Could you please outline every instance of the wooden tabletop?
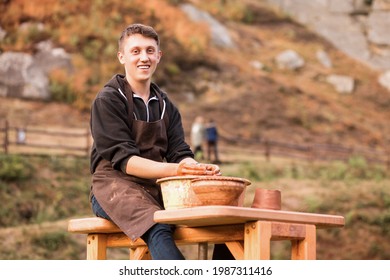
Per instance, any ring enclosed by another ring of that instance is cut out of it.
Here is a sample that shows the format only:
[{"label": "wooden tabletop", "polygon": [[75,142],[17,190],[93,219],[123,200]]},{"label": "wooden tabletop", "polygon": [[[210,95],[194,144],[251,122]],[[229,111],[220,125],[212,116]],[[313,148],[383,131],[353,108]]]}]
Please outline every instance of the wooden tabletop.
[{"label": "wooden tabletop", "polygon": [[313,224],[320,228],[344,227],[345,223],[345,220],[343,216],[300,212],[262,209],[245,207],[227,206],[199,206],[197,207],[183,208],[179,209],[163,210],[155,212],[154,216],[154,220],[159,223],[163,223],[181,225],[193,227],[216,225],[240,224],[256,220],[307,224]]}]

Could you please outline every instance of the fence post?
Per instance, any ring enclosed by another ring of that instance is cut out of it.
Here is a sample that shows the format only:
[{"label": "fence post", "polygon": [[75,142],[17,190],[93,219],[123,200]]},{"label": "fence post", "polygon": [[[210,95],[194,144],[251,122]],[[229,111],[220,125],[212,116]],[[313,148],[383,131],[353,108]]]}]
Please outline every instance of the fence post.
[{"label": "fence post", "polygon": [[9,129],[9,124],[7,119],[5,120],[4,137],[4,153],[7,154],[8,154],[8,149],[9,137],[8,133]]},{"label": "fence post", "polygon": [[265,151],[264,155],[265,157],[267,162],[271,161],[270,160],[270,152],[271,154],[270,148],[270,144],[268,140],[269,139],[266,139],[264,144],[265,146]]},{"label": "fence post", "polygon": [[313,163],[316,159],[316,156],[314,144],[309,144],[308,147],[308,159],[309,163]]}]

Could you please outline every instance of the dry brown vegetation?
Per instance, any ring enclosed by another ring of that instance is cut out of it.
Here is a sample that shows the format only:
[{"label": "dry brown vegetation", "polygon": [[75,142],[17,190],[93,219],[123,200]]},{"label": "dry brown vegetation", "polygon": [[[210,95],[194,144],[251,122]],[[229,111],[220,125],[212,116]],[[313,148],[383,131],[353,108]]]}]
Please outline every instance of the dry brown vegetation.
[{"label": "dry brown vegetation", "polygon": [[[377,84],[377,72],[347,57],[324,40],[288,18],[270,9],[259,1],[189,1],[208,11],[228,28],[237,45],[235,49],[216,48],[211,43],[206,26],[193,23],[175,5],[185,1],[91,1],[14,0],[0,3],[0,24],[9,34],[0,46],[0,51],[17,51],[34,52],[34,43],[50,38],[56,46],[62,47],[72,54],[72,60],[76,70],[72,76],[65,76],[59,71],[52,73],[51,80],[70,89],[70,103],[29,101],[5,98],[0,99],[0,117],[7,117],[13,125],[27,125],[75,127],[88,127],[89,103],[100,88],[114,73],[122,71],[116,59],[116,40],[124,25],[133,22],[143,22],[153,25],[161,33],[164,56],[155,79],[181,108],[186,133],[196,115],[215,118],[222,134],[250,139],[265,138],[296,143],[329,143],[386,149],[390,146],[390,93]],[[388,177],[364,164],[348,173],[348,167],[339,162],[325,166],[290,160],[265,161],[256,151],[256,147],[234,147],[222,142],[221,153],[224,174],[250,178],[254,183],[248,191],[247,200],[249,205],[253,189],[257,187],[282,189],[283,209],[338,214],[346,216],[347,225],[344,229],[320,232],[318,238],[318,258],[323,259],[389,259],[389,212],[390,198]],[[26,185],[1,181],[2,199],[12,202],[12,197],[22,201],[20,210],[33,204],[34,216],[21,227],[13,224],[0,231],[0,237],[6,240],[1,257],[12,259],[25,258],[40,259],[75,259],[84,257],[83,245],[84,239],[80,236],[68,236],[65,231],[67,217],[76,215],[72,207],[77,200],[81,210],[77,215],[90,215],[87,201],[89,169],[84,165],[78,172],[71,168],[66,169],[67,173],[49,168],[47,163],[59,169],[61,160],[47,159],[46,163],[38,162],[36,176],[29,183],[38,194],[22,197],[29,189]],[[274,56],[288,48],[294,49],[306,59],[305,67],[297,71],[278,70],[274,61]],[[338,94],[323,78],[330,73],[350,75],[357,81],[355,92],[349,95]],[[333,69],[323,68],[314,55],[318,49],[326,49],[333,62]],[[45,26],[44,32],[30,29],[18,33],[18,27],[25,22],[42,22]],[[253,60],[260,60],[266,66],[261,70],[256,70],[249,64]],[[53,215],[60,205],[67,206],[62,215]],[[23,238],[26,231],[33,233],[29,242]],[[284,258],[285,254],[282,248],[275,258]],[[301,175],[308,170],[315,170],[314,175]],[[48,225],[40,222],[58,220]],[[72,191],[69,197],[65,187]],[[43,212],[46,204],[49,213]],[[28,242],[32,247],[21,246]]]}]

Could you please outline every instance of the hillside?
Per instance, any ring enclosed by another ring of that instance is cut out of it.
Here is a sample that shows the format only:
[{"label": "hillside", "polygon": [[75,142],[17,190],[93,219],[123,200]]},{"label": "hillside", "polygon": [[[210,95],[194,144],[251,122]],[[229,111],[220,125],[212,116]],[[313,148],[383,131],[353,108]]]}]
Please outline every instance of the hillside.
[{"label": "hillside", "polygon": [[[115,51],[105,52],[100,59],[80,58],[80,54],[85,56],[87,40],[102,40],[107,45],[105,49],[114,48],[116,39],[113,35],[100,38],[90,25],[78,33],[77,48],[73,47],[69,38],[79,25],[96,24],[101,37],[113,30],[120,30],[126,22],[141,21],[156,25],[162,35],[164,56],[155,79],[181,108],[186,131],[197,114],[215,119],[221,130],[226,135],[247,138],[265,138],[302,143],[337,143],[354,146],[387,147],[389,142],[390,93],[378,85],[376,72],[342,54],[321,38],[287,18],[274,12],[259,1],[242,1],[246,6],[232,4],[228,1],[225,7],[217,1],[212,1],[208,4],[192,1],[201,8],[206,9],[227,27],[235,43],[235,48],[218,48],[210,42],[204,24],[198,23],[199,28],[193,31],[194,40],[198,40],[198,50],[185,41],[188,31],[175,25],[174,19],[192,29],[196,24],[190,21],[177,6],[164,1],[139,2],[138,8],[134,10],[115,1],[104,4],[78,5],[69,1],[60,13],[57,6],[48,1],[39,8],[30,1],[17,0],[2,5],[7,13],[11,13],[19,4],[23,11],[1,19],[1,26],[15,30],[17,23],[42,20],[49,28],[43,36],[49,37],[52,28],[58,29],[55,37],[50,39],[73,54],[78,67],[75,74],[87,76],[72,78],[69,82],[78,98],[72,103],[74,108],[82,108],[72,113],[67,106],[54,103],[25,102],[5,99],[1,103],[3,117],[11,118],[15,122],[44,125],[87,126],[89,102],[114,71],[121,71],[115,57]],[[282,70],[276,67],[275,56],[286,49],[296,50],[305,60],[305,67],[295,70]],[[357,83],[353,94],[339,94],[324,79],[329,73],[352,76]],[[115,23],[112,19],[107,26],[93,20],[101,14],[111,4],[113,8],[108,20],[125,7],[129,12]],[[321,49],[327,52],[333,63],[331,70],[322,66],[315,57],[316,51]],[[20,37],[12,46],[6,39],[1,49],[5,51],[28,51],[28,45],[22,45]],[[250,65],[254,61],[259,61],[264,65],[262,69],[257,69]],[[100,79],[91,84],[89,75],[97,75]],[[87,19],[76,13],[77,9],[93,18]],[[247,12],[251,11],[251,20],[243,20]],[[61,14],[68,20],[54,21]],[[142,7],[143,14],[134,14]],[[163,9],[166,13],[153,13]]]},{"label": "hillside", "polygon": [[[52,101],[27,100],[0,96],[0,121],[6,117],[12,125],[74,128],[88,127],[90,102],[97,92],[114,73],[122,71],[115,55],[117,38],[124,25],[137,21],[155,26],[161,35],[164,54],[155,78],[181,110],[185,129],[188,136],[192,122],[197,115],[215,119],[223,136],[239,139],[270,139],[292,143],[327,143],[388,150],[390,143],[390,93],[377,83],[378,73],[340,52],[322,38],[257,0],[229,1],[140,1],[91,1],[12,0],[0,2],[0,25],[8,34],[0,44],[0,54],[9,51],[35,53],[35,43],[48,39],[71,54],[76,72],[68,76],[60,71],[54,71],[50,77],[51,85],[57,85]],[[327,165],[278,158],[267,163],[255,147],[221,141],[223,175],[250,178],[253,183],[248,191],[247,205],[251,200],[255,187],[278,188],[283,191],[282,209],[345,215],[347,224],[344,229],[321,232],[318,238],[318,259],[389,259],[389,190],[388,169],[368,164],[360,159],[353,158],[346,163],[332,162]],[[66,218],[91,214],[87,199],[89,182],[88,160],[47,156],[43,158],[14,157],[0,159],[0,169],[6,173],[15,168],[20,172],[30,172],[23,180],[17,177],[12,180],[0,174],[0,197],[7,203],[2,207],[0,236],[5,242],[0,257],[6,259],[84,259],[83,236],[69,236],[66,232]],[[209,13],[227,28],[235,44],[234,48],[218,47],[212,43],[207,25],[193,22],[179,9],[181,3],[191,3]],[[294,70],[278,69],[275,56],[288,49],[295,50],[305,59],[304,67]],[[325,81],[328,74],[348,75],[356,80],[354,93],[341,94]],[[331,59],[333,68],[325,68],[316,58],[316,50],[325,50]],[[43,23],[44,31],[20,29],[21,25]],[[253,62],[261,62],[264,66],[256,69]],[[25,237],[25,231],[31,232],[28,241]],[[1,164],[12,160],[10,166]],[[285,252],[275,257],[284,258]],[[127,257],[126,251],[119,257]]]}]

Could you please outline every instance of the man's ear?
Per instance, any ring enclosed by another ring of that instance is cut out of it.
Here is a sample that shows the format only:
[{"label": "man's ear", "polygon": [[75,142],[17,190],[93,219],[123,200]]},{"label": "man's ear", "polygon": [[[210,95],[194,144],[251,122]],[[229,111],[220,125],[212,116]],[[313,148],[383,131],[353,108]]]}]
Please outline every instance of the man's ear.
[{"label": "man's ear", "polygon": [[117,54],[118,59],[121,64],[124,64],[125,63],[124,58],[122,52],[118,51]]},{"label": "man's ear", "polygon": [[158,63],[159,63],[163,54],[163,53],[160,49],[158,52]]}]

